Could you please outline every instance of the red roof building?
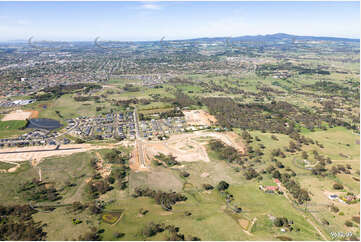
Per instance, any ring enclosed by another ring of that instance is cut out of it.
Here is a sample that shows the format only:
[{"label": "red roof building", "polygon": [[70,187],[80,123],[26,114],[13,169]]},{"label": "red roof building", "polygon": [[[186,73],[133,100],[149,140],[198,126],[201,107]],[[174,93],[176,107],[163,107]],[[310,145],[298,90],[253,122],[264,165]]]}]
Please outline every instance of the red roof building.
[{"label": "red roof building", "polygon": [[276,191],[280,188],[277,186],[268,186],[264,188],[266,189],[264,190],[272,191]]}]

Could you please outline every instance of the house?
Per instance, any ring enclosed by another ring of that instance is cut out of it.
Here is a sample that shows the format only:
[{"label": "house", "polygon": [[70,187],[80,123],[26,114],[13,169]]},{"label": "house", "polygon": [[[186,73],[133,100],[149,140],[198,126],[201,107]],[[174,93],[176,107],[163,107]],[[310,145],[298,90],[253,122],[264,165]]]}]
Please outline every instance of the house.
[{"label": "house", "polygon": [[265,188],[264,186],[264,191],[268,193],[273,193],[279,190],[279,187],[277,186],[266,186]]},{"label": "house", "polygon": [[267,193],[275,193],[275,192],[279,191],[279,187],[277,186],[265,186],[259,185],[259,189]]},{"label": "house", "polygon": [[340,197],[340,201],[342,201],[348,204],[352,203],[353,201],[357,200],[357,197],[353,194],[348,194],[342,197]]},{"label": "house", "polygon": [[281,183],[279,179],[274,179],[274,182],[277,184]]}]

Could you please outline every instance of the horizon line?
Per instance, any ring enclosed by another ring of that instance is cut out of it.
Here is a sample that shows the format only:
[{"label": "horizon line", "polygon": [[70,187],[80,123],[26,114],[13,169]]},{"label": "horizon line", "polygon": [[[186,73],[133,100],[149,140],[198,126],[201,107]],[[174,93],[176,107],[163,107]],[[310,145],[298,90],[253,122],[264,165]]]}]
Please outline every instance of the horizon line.
[{"label": "horizon line", "polygon": [[[331,38],[338,39],[355,40],[353,41],[359,40],[360,42],[360,37],[356,38],[348,37],[333,36],[317,35],[299,35],[283,33],[277,32],[279,33],[269,34],[246,35],[234,36],[230,36],[198,37],[188,38],[170,39],[166,39],[165,36],[161,36],[158,40],[118,40],[114,39],[104,40],[98,40],[101,42],[155,42],[162,41],[166,42],[173,41],[189,41],[201,39],[230,39],[246,37],[262,37],[278,35],[287,35],[290,37],[295,37],[295,38],[299,37],[320,38]],[[34,42],[55,42],[53,43],[62,42],[93,42],[101,37],[97,36],[93,39],[83,40],[79,39],[75,40],[58,40],[48,39],[38,40]],[[0,40],[0,43],[17,42],[28,42],[30,38],[31,39],[35,36],[30,36],[29,38],[25,39],[2,40]]]}]

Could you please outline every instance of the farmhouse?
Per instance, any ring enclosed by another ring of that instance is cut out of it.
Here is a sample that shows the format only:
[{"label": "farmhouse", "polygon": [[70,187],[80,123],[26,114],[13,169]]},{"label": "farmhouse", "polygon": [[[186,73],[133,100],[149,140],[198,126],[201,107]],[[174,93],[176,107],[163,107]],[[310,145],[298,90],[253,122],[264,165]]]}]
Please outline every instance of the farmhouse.
[{"label": "farmhouse", "polygon": [[277,186],[264,186],[261,185],[260,184],[259,189],[267,193],[274,193],[279,191],[279,187]]}]

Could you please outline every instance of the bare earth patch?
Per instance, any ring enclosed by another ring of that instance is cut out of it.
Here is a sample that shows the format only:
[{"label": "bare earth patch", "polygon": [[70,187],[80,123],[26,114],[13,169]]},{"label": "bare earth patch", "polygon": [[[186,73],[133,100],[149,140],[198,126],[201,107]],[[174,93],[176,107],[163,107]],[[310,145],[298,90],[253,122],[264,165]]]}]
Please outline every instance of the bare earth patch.
[{"label": "bare earth patch", "polygon": [[68,145],[62,145],[59,150],[55,150],[55,146],[36,146],[20,148],[6,148],[0,150],[0,161],[12,161],[14,162],[31,160],[30,161],[34,160],[39,161],[44,158],[54,156],[63,156],[81,152],[85,152],[90,150],[97,149],[110,148],[107,146],[99,146],[88,144],[72,144]]},{"label": "bare earth patch", "polygon": [[[190,133],[185,133],[171,136],[167,141],[143,141],[143,150],[146,164],[150,165],[154,156],[160,153],[167,155],[172,155],[180,162],[192,162],[199,161],[210,162],[206,148],[207,143],[211,139],[218,139],[233,147],[242,153],[244,153],[245,149],[240,137],[236,134],[232,132],[222,132],[197,131]],[[142,169],[139,164],[139,155],[137,150],[135,149],[132,154],[132,158],[130,161],[130,168],[135,171],[144,170],[150,170],[148,169]],[[183,148],[187,146],[187,150]]]},{"label": "bare earth patch", "polygon": [[14,110],[16,111],[11,112],[7,114],[3,117],[2,121],[19,120],[25,120],[31,117],[32,111]]},{"label": "bare earth patch", "polygon": [[204,178],[210,176],[208,175],[210,174],[205,172],[200,175],[203,179]]},{"label": "bare earth patch", "polygon": [[192,110],[188,111],[183,111],[186,120],[189,125],[204,125],[209,126],[216,123],[217,122],[216,118],[203,110]]},{"label": "bare earth patch", "polygon": [[244,230],[247,230],[248,229],[249,221],[245,219],[239,219],[238,221],[241,226]]},{"label": "bare earth patch", "polygon": [[96,170],[100,173],[103,178],[104,178],[108,177],[111,173],[111,165],[109,164],[105,164],[105,163],[102,157],[99,153],[100,152],[96,152],[96,155],[98,159],[97,166]]}]

